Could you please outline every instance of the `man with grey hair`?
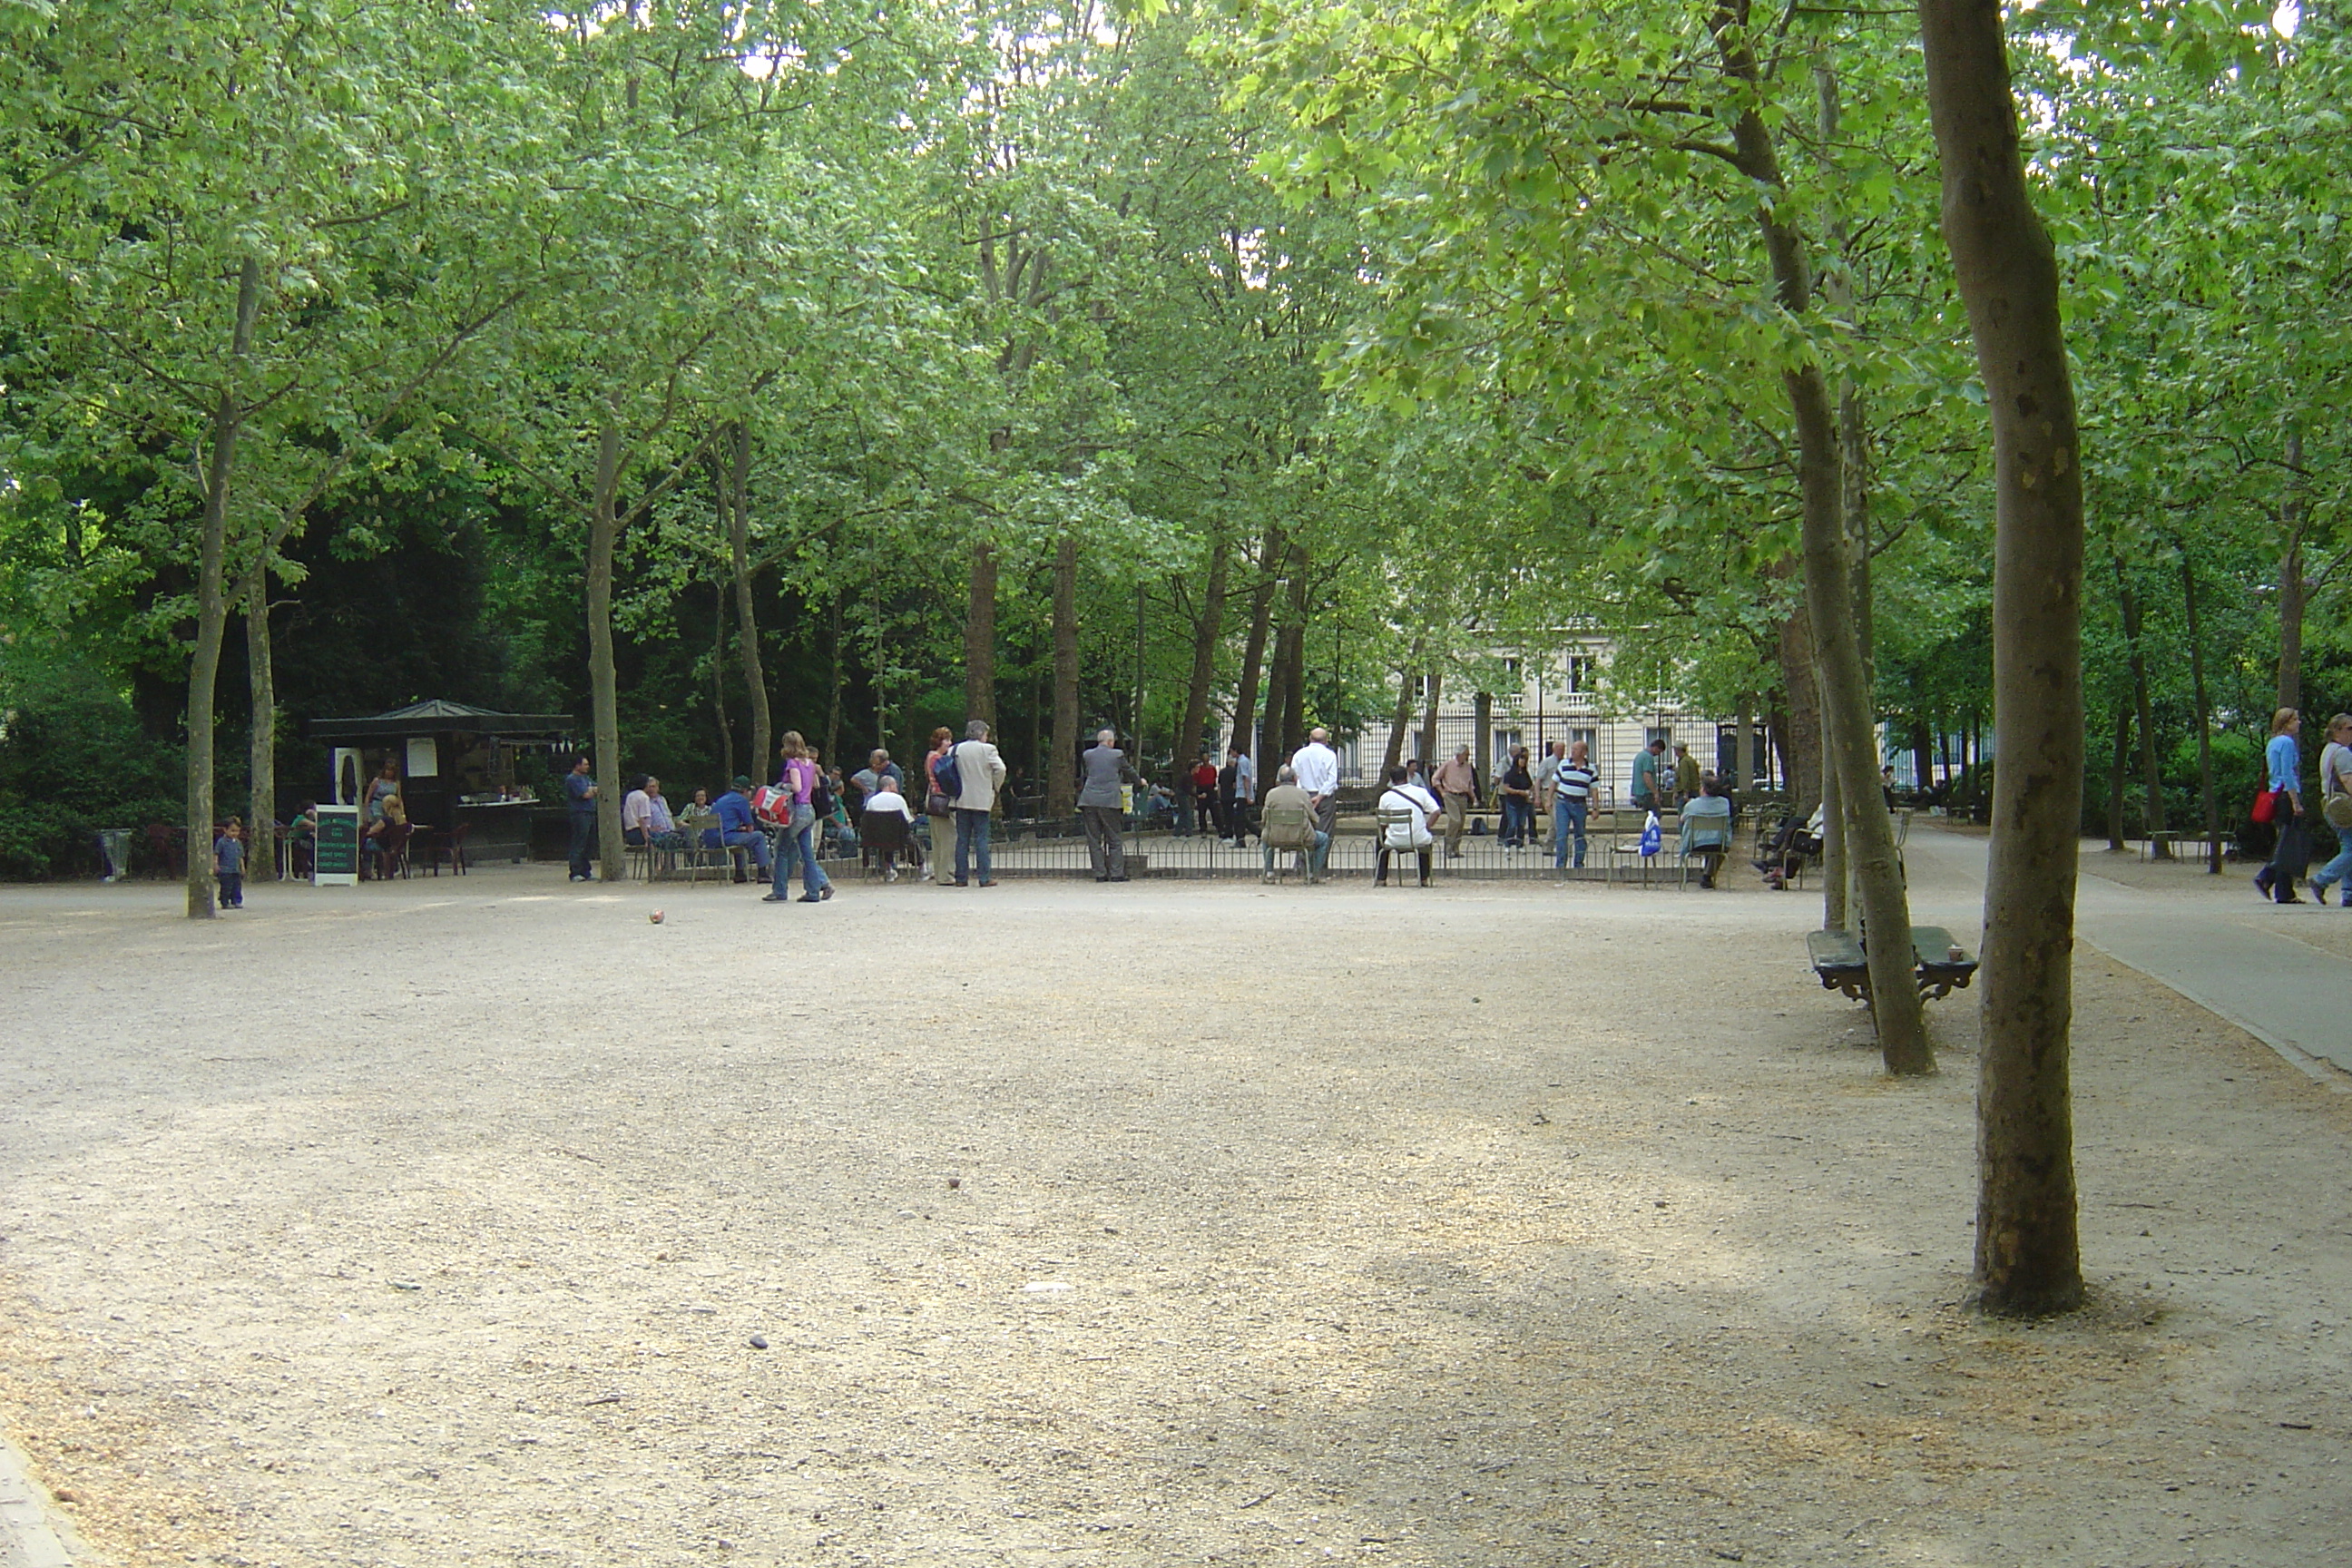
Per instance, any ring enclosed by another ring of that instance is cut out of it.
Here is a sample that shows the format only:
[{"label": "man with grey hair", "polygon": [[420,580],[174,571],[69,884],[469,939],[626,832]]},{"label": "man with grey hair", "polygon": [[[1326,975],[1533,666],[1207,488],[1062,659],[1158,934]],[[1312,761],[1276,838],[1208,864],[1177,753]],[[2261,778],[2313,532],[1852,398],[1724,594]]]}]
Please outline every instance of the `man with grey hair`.
[{"label": "man with grey hair", "polygon": [[1298,852],[1305,858],[1310,883],[1320,883],[1324,879],[1331,835],[1317,824],[1317,809],[1308,793],[1299,785],[1296,770],[1286,763],[1278,769],[1276,786],[1268,792],[1261,810],[1259,834],[1263,850],[1265,881],[1274,882],[1276,852]]},{"label": "man with grey hair", "polygon": [[969,886],[970,861],[976,847],[981,887],[993,886],[990,837],[991,816],[997,792],[1006,781],[1007,770],[997,747],[989,741],[989,725],[977,718],[967,723],[967,739],[952,749],[961,789],[954,802],[956,834],[953,886]]},{"label": "man with grey hair", "polygon": [[1338,756],[1329,744],[1330,735],[1328,730],[1318,726],[1310,731],[1308,742],[1296,752],[1289,762],[1298,786],[1305,791],[1315,804],[1317,826],[1327,835],[1335,830],[1339,772]]},{"label": "man with grey hair", "polygon": [[1134,778],[1112,729],[1102,729],[1081,760],[1077,802],[1096,882],[1128,882],[1123,851],[1121,785]]}]

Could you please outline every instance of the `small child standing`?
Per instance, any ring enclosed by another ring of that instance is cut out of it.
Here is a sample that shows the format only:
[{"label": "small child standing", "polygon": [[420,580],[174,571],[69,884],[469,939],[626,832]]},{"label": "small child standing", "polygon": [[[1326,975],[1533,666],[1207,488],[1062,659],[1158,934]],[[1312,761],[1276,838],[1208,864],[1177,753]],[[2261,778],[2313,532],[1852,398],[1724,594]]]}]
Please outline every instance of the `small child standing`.
[{"label": "small child standing", "polygon": [[214,846],[215,875],[219,884],[222,907],[239,910],[242,906],[242,867],[244,853],[241,822],[233,816],[223,828]]}]

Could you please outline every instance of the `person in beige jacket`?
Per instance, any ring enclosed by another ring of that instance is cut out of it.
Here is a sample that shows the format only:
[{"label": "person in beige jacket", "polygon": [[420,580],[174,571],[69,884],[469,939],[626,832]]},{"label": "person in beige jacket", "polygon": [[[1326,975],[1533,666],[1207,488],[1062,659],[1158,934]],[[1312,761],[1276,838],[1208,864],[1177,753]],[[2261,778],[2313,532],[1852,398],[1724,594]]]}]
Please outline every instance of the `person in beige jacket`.
[{"label": "person in beige jacket", "polygon": [[961,787],[954,803],[956,835],[953,886],[968,887],[970,865],[975,847],[981,887],[993,886],[990,839],[991,816],[998,792],[1007,780],[1007,770],[997,747],[989,741],[989,725],[976,718],[967,725],[967,739],[952,748]]}]

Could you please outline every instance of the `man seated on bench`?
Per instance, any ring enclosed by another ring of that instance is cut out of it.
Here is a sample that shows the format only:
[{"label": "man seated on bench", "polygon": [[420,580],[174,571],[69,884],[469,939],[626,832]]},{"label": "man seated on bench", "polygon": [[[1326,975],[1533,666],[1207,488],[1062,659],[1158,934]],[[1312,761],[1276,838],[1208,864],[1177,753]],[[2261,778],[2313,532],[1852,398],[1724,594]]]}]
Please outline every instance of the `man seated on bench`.
[{"label": "man seated on bench", "polygon": [[1279,768],[1275,787],[1269,791],[1261,808],[1258,827],[1264,856],[1264,881],[1275,882],[1276,851],[1301,853],[1306,858],[1310,883],[1319,884],[1324,879],[1331,836],[1316,826],[1313,798],[1297,783],[1296,770],[1286,763]]},{"label": "man seated on bench", "polygon": [[1406,770],[1400,764],[1388,770],[1388,787],[1377,802],[1376,818],[1381,824],[1376,862],[1375,886],[1386,886],[1391,855],[1412,851],[1417,857],[1420,887],[1431,886],[1433,833],[1432,825],[1443,809],[1426,790],[1408,781]]},{"label": "man seated on bench", "polygon": [[1762,847],[1759,857],[1751,863],[1762,873],[1766,885],[1776,889],[1783,889],[1800,873],[1806,859],[1819,855],[1822,848],[1822,834],[1824,819],[1822,807],[1817,805],[1809,821],[1801,823],[1794,815],[1785,816]]},{"label": "man seated on bench", "polygon": [[1702,858],[1701,885],[1702,889],[1714,889],[1716,876],[1731,844],[1732,822],[1730,804],[1717,775],[1709,772],[1700,776],[1698,795],[1681,803],[1678,831],[1679,853],[1685,860],[1696,852]]},{"label": "man seated on bench", "polygon": [[913,812],[899,791],[898,781],[887,773],[878,773],[870,794],[866,796],[859,821],[858,837],[863,847],[878,857],[886,883],[897,881],[896,858],[901,853],[908,855],[910,866],[919,864],[912,838]]}]

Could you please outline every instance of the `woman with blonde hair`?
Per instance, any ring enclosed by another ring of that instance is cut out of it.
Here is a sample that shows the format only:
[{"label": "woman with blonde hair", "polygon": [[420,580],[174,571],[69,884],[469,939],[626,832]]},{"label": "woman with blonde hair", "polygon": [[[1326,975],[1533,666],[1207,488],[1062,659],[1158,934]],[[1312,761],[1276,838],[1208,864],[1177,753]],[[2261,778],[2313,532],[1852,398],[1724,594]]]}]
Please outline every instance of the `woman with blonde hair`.
[{"label": "woman with blonde hair", "polygon": [[772,889],[762,901],[786,901],[794,858],[803,865],[803,893],[799,902],[821,902],[834,896],[834,888],[816,860],[814,796],[818,773],[798,731],[786,731],[781,738],[780,751],[783,759],[777,787],[789,798],[789,818],[779,842],[779,853],[774,857]]},{"label": "woman with blonde hair", "polygon": [[2284,905],[2304,902],[2294,892],[2294,883],[2308,868],[2310,847],[2308,831],[2302,821],[2300,797],[2299,713],[2294,708],[2282,707],[2275,711],[2265,752],[2267,790],[2276,796],[2272,821],[2278,834],[2272,858],[2253,879],[2257,894]]}]

